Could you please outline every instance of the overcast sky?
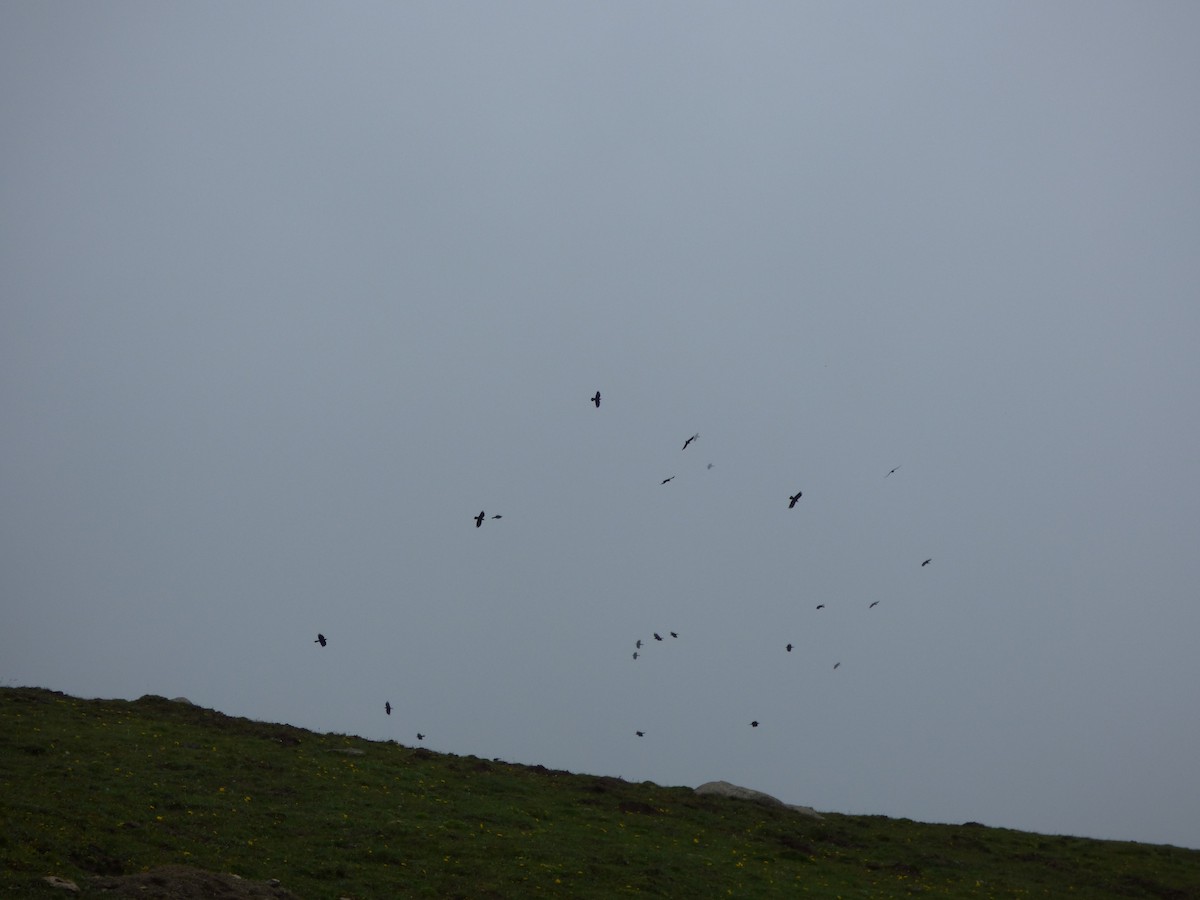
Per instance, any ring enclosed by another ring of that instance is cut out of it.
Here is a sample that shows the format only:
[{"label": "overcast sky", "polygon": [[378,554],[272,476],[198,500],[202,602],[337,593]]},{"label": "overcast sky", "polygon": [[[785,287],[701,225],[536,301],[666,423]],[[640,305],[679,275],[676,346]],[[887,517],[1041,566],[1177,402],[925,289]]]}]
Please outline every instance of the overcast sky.
[{"label": "overcast sky", "polygon": [[428,746],[433,749],[678,786],[725,779],[815,808],[1200,847],[1200,525],[1200,116],[1200,6],[1188,2],[824,3],[49,3],[0,5],[0,681],[95,697],[182,696],[230,714]]}]

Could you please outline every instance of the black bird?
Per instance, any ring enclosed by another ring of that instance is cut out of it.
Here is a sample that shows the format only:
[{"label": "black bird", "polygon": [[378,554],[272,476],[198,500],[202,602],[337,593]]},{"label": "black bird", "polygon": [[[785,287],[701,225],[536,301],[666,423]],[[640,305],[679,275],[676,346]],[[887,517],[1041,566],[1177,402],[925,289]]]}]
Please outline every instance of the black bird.
[{"label": "black bird", "polygon": [[485,512],[481,510],[478,516],[474,517],[477,528],[480,527],[485,516]]},{"label": "black bird", "polygon": [[818,610],[825,608],[825,604],[818,604],[816,607],[817,611]]},{"label": "black bird", "polygon": [[325,636],[319,633],[316,640],[313,642],[319,643],[321,647],[325,647],[327,642]]},{"label": "black bird", "polygon": [[790,653],[791,651],[792,653],[793,646],[790,642],[786,646],[786,651]]},{"label": "black bird", "polygon": [[421,733],[417,733],[417,737],[418,741],[423,741],[425,737],[425,735]]},{"label": "black bird", "polygon": [[653,636],[656,641],[663,641],[663,638],[657,633],[653,633]]},{"label": "black bird", "polygon": [[884,477],[888,477],[900,468],[900,466],[899,466],[892,468]]},{"label": "black bird", "polygon": [[790,502],[788,508],[793,508],[802,496],[802,492],[798,491],[796,494],[789,497]]},{"label": "black bird", "polygon": [[686,450],[687,446],[699,437],[698,432],[687,439],[684,444],[682,449]]},{"label": "black bird", "polygon": [[869,604],[869,609],[875,607],[880,601],[876,600]]},{"label": "black bird", "polygon": [[634,733],[639,737],[640,737],[644,736],[644,732],[639,730]]},{"label": "black bird", "polygon": [[639,639],[636,642],[636,646],[639,650],[642,646],[642,641],[643,640]]},{"label": "black bird", "polygon": [[708,463],[706,468],[710,470],[714,467],[714,464],[710,462],[711,463]]},{"label": "black bird", "polygon": [[636,660],[639,658],[639,654],[635,649],[635,651],[632,655],[632,659]]},{"label": "black bird", "polygon": [[923,567],[931,563],[932,559],[928,558],[921,563],[921,567]]},{"label": "black bird", "polygon": [[672,631],[670,632],[669,632],[671,637],[674,638],[678,638],[678,634],[676,632]]},{"label": "black bird", "polygon": [[835,670],[840,667],[841,664],[840,661],[838,662],[836,662],[833,667]]},{"label": "black bird", "polygon": [[596,408],[599,408],[601,401],[601,395],[598,390],[591,399],[594,404]]},{"label": "black bird", "polygon": [[494,515],[489,518],[494,519],[501,519],[503,515],[499,514]]},{"label": "black bird", "polygon": [[669,477],[662,480],[661,484],[665,485],[667,483],[673,480],[676,477],[673,475]]},{"label": "black bird", "polygon": [[751,727],[756,728],[759,726],[759,722],[756,720],[750,723]]},{"label": "black bird", "polygon": [[389,700],[385,704],[385,710],[386,714],[390,716],[392,711],[392,708]]}]

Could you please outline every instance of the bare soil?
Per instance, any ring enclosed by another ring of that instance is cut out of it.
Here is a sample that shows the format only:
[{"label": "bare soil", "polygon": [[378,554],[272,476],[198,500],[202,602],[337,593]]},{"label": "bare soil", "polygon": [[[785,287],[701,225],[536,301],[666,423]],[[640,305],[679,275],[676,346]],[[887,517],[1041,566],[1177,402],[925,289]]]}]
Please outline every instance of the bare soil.
[{"label": "bare soil", "polygon": [[249,880],[230,874],[217,873],[186,866],[165,866],[142,873],[114,876],[94,876],[89,879],[86,894],[97,894],[115,898],[136,897],[142,900],[300,900],[296,895],[276,884]]}]

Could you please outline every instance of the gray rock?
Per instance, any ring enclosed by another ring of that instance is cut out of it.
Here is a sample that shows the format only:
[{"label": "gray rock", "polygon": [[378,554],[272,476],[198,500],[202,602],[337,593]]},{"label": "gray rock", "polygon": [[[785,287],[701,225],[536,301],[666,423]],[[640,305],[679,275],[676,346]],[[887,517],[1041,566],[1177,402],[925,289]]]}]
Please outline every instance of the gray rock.
[{"label": "gray rock", "polygon": [[181,703],[192,706],[195,706],[188,698],[180,696],[181,697],[172,698],[172,702]]},{"label": "gray rock", "polygon": [[723,781],[713,781],[701,785],[694,789],[696,794],[722,796],[748,800],[770,806],[776,806],[786,808],[812,818],[820,819],[824,818],[810,807],[784,803],[777,798],[764,792],[736,785]]}]

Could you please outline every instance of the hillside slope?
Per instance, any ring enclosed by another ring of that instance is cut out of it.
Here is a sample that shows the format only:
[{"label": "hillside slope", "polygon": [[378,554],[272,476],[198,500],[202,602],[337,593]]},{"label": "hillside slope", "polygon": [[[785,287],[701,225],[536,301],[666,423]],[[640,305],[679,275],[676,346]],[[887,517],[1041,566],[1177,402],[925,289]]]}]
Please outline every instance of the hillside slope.
[{"label": "hillside slope", "polygon": [[41,689],[0,688],[0,892],[7,896],[65,896],[44,877],[70,878],[86,895],[347,898],[407,897],[654,896],[1089,897],[1200,899],[1200,850],[1042,835],[973,825],[929,825],[907,820],[825,813],[823,821],[753,802],[698,796],[690,789],[547,770],[236,718],[151,695],[135,701],[84,700]]}]

